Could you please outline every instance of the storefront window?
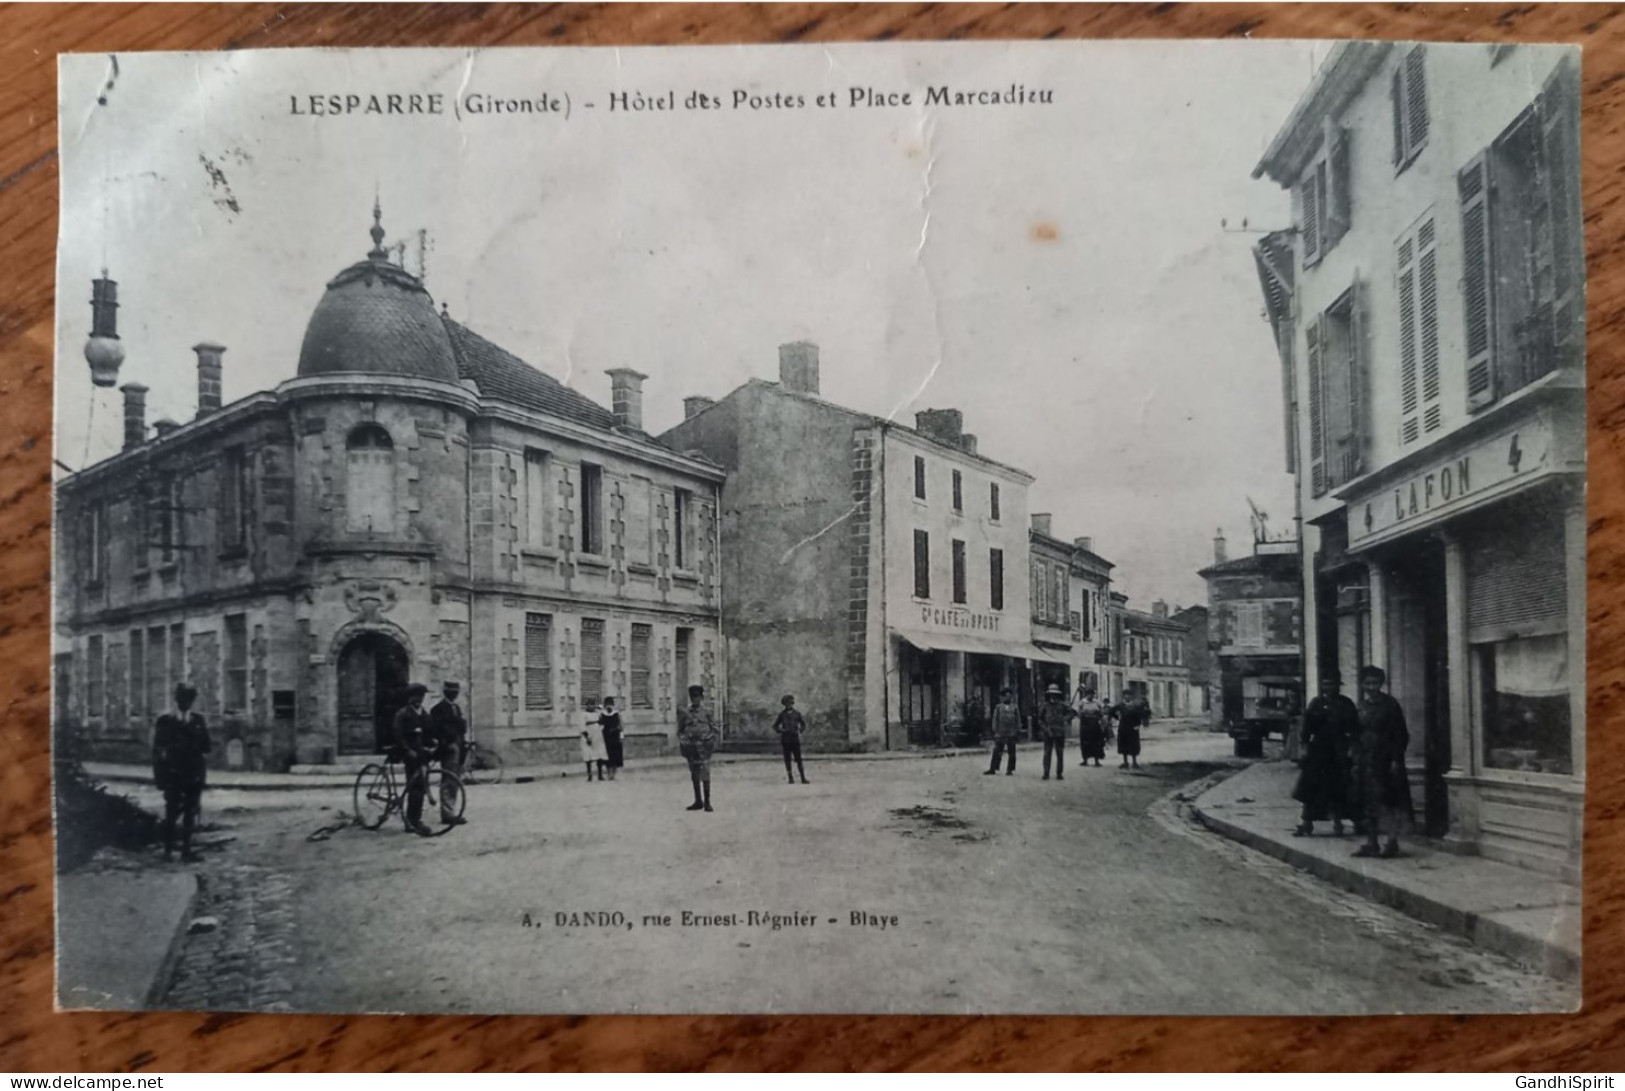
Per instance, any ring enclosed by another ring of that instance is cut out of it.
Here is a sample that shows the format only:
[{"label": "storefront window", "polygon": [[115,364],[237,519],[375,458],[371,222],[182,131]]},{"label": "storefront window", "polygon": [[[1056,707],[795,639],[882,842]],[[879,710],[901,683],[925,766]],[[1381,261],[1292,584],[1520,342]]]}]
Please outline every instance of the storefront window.
[{"label": "storefront window", "polygon": [[1473,666],[1478,685],[1477,697],[1483,730],[1485,763],[1489,768],[1568,775],[1572,774],[1568,641],[1562,634],[1473,645]]}]

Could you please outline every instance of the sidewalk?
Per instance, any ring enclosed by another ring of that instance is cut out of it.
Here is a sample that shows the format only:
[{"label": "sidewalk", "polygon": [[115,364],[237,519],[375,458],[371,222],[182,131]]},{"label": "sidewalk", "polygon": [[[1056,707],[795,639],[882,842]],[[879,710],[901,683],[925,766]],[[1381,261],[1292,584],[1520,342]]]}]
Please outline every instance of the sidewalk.
[{"label": "sidewalk", "polygon": [[180,936],[189,924],[199,889],[197,874],[182,868],[157,865],[106,849],[86,866],[59,876],[57,886],[57,931],[73,942],[58,946],[57,1003],[63,1009],[131,1009],[155,1005],[172,975]]},{"label": "sidewalk", "polygon": [[[328,766],[299,766],[287,773],[209,770],[209,788],[254,791],[323,790],[350,786],[367,760],[355,760]],[[990,748],[985,745],[977,747],[907,750],[860,753],[832,752],[809,752],[804,755],[807,762],[827,762],[918,760],[977,756],[986,761]],[[83,765],[89,775],[105,784],[152,784],[152,769],[145,765],[87,762]],[[504,783],[525,783],[580,774],[580,762],[504,768]],[[679,755],[633,759],[622,772],[634,774],[644,769],[683,768],[687,762]],[[715,753],[712,764],[767,762],[778,765],[783,759],[776,750],[770,753]],[[1017,748],[1023,752],[1042,751],[1042,743],[1023,743]]]},{"label": "sidewalk", "polygon": [[1317,824],[1314,837],[1292,837],[1301,808],[1291,797],[1298,770],[1292,762],[1278,761],[1253,764],[1204,793],[1190,804],[1195,817],[1212,830],[1289,863],[1335,885],[1465,937],[1478,945],[1561,978],[1574,979],[1580,974],[1580,889],[1536,872],[1476,856],[1449,852],[1421,839],[1406,838],[1398,859],[1368,859],[1351,857],[1361,842],[1350,833],[1339,839],[1330,835],[1330,823]]}]

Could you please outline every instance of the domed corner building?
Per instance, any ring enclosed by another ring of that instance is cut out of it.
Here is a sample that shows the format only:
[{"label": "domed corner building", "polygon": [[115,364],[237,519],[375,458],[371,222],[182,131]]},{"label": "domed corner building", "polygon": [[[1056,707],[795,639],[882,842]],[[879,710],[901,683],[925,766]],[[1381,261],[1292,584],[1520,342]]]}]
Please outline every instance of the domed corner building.
[{"label": "domed corner building", "polygon": [[676,712],[691,682],[722,690],[717,508],[722,469],[659,444],[641,428],[642,375],[627,368],[610,371],[613,410],[604,408],[441,313],[417,278],[387,258],[376,210],[371,253],[330,280],[305,329],[296,378],[223,406],[219,392],[225,349],[198,344],[198,414],[191,422],[143,421],[145,388],[126,384],[123,451],[57,482],[55,707],[58,739],[86,744],[78,752],[104,761],[149,762],[153,720],[169,706],[175,682],[190,680],[215,738],[213,765],[257,771],[360,762],[381,751],[409,682],[428,684],[432,705],[445,681],[458,681],[474,737],[517,764],[576,761],[579,733],[607,696],[617,698],[631,758],[675,749]]}]

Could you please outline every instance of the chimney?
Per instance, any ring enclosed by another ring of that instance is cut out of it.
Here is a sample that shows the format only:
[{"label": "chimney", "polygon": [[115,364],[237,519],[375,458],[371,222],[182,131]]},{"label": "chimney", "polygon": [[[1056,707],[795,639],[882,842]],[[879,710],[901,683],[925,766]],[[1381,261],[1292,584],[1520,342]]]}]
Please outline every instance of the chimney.
[{"label": "chimney", "polygon": [[1227,560],[1226,541],[1221,527],[1216,532],[1214,539],[1214,553],[1215,563],[1223,563]]},{"label": "chimney", "polygon": [[177,422],[168,418],[162,418],[153,423],[157,438],[161,439],[178,429],[181,425]]},{"label": "chimney", "polygon": [[1092,537],[1086,536],[1074,538],[1074,545],[1079,549],[1086,551],[1093,552],[1092,547]]},{"label": "chimney", "polygon": [[648,376],[628,368],[615,368],[607,371],[612,383],[612,410],[617,427],[638,431],[642,431],[642,382]]},{"label": "chimney", "polygon": [[715,399],[703,396],[691,396],[683,399],[684,416],[685,420],[693,418],[716,404]]},{"label": "chimney", "polygon": [[967,454],[974,456],[978,454],[978,440],[977,435],[966,433],[960,437],[960,447]]},{"label": "chimney", "polygon": [[819,351],[817,345],[809,342],[794,342],[781,345],[779,351],[780,384],[783,389],[801,394],[818,395],[820,391],[819,374]]},{"label": "chimney", "polygon": [[137,383],[127,383],[120,388],[124,396],[124,438],[123,449],[128,450],[142,444],[145,440],[145,399],[149,388]]},{"label": "chimney", "polygon": [[954,409],[927,409],[916,414],[916,430],[941,443],[954,447],[960,447],[962,438],[963,418],[961,411]]},{"label": "chimney", "polygon": [[1032,530],[1047,537],[1051,534],[1052,522],[1052,513],[1031,513],[1031,520]]},{"label": "chimney", "polygon": [[201,418],[220,409],[222,402],[221,382],[222,370],[222,356],[226,347],[205,341],[192,347],[197,356],[198,382],[198,403],[197,416]]},{"label": "chimney", "polygon": [[1152,616],[1159,618],[1168,618],[1168,605],[1166,601],[1162,600],[1157,600],[1152,603]]}]

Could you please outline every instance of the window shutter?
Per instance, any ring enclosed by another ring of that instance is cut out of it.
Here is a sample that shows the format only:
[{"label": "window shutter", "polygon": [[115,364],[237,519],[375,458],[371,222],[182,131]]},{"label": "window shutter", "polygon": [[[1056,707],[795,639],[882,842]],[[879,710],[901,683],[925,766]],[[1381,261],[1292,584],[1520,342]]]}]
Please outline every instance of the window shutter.
[{"label": "window shutter", "polygon": [[633,708],[653,708],[652,694],[650,685],[652,626],[645,624],[633,624],[631,631],[630,658],[630,703]]},{"label": "window shutter", "polygon": [[1349,230],[1352,221],[1351,152],[1352,133],[1349,129],[1340,127],[1333,130],[1328,158],[1329,174],[1329,206],[1325,217],[1330,243],[1335,243]]},{"label": "window shutter", "polygon": [[580,639],[580,699],[582,706],[590,708],[599,705],[605,695],[603,683],[604,645],[604,623],[602,619],[583,618],[581,622]]},{"label": "window shutter", "polygon": [[1301,229],[1303,242],[1303,260],[1305,267],[1318,262],[1320,251],[1320,212],[1316,188],[1315,170],[1311,170],[1309,177],[1300,186],[1300,201],[1302,213]]},{"label": "window shutter", "polygon": [[1585,318],[1584,303],[1584,232],[1579,190],[1579,72],[1572,60],[1561,61],[1544,85],[1539,101],[1546,171],[1545,188],[1549,200],[1553,250],[1553,299],[1552,330],[1557,366],[1578,366],[1583,360]]},{"label": "window shutter", "polygon": [[1397,260],[1400,307],[1400,379],[1401,401],[1400,440],[1401,444],[1413,442],[1419,437],[1418,400],[1416,294],[1415,239],[1408,234],[1399,241]]},{"label": "window shutter", "polygon": [[1429,129],[1425,76],[1425,48],[1418,45],[1410,51],[1405,60],[1405,72],[1407,153],[1412,153],[1426,141]]},{"label": "window shutter", "polygon": [[1458,173],[1463,233],[1463,290],[1466,333],[1468,410],[1476,410],[1495,401],[1494,346],[1492,332],[1493,303],[1491,277],[1492,255],[1489,197],[1489,164],[1487,156],[1481,153]]},{"label": "window shutter", "polygon": [[1364,428],[1363,404],[1365,387],[1364,368],[1363,291],[1357,274],[1350,288],[1349,318],[1346,360],[1345,364],[1346,404],[1343,421],[1344,461],[1341,480],[1347,481],[1359,476],[1363,470]]},{"label": "window shutter", "polygon": [[1405,152],[1403,72],[1401,67],[1396,67],[1392,74],[1390,92],[1393,127],[1393,146],[1392,161],[1397,165],[1403,161]]},{"label": "window shutter", "polygon": [[552,707],[551,666],[551,615],[526,613],[524,659],[524,679],[525,709],[547,709]]},{"label": "window shutter", "polygon": [[1440,396],[1440,353],[1438,329],[1438,301],[1434,220],[1430,219],[1421,224],[1417,232],[1417,311],[1423,430],[1432,432],[1442,425],[1442,415],[1438,400]]},{"label": "window shutter", "polygon": [[1323,391],[1320,337],[1320,327],[1318,319],[1306,329],[1308,375],[1309,381],[1310,446],[1311,478],[1313,495],[1320,495],[1326,491],[1324,455],[1325,451]]}]

